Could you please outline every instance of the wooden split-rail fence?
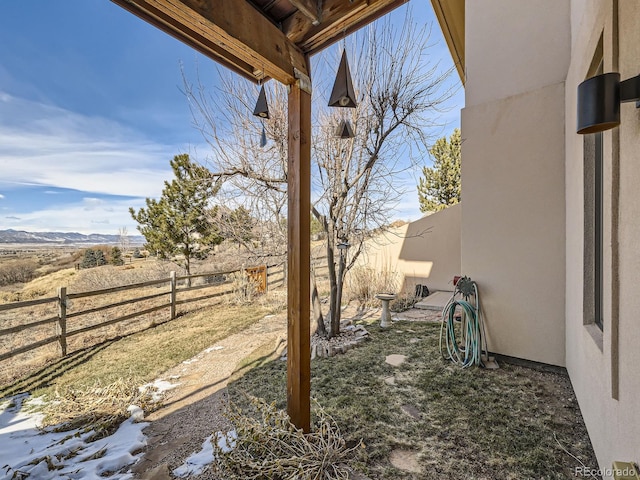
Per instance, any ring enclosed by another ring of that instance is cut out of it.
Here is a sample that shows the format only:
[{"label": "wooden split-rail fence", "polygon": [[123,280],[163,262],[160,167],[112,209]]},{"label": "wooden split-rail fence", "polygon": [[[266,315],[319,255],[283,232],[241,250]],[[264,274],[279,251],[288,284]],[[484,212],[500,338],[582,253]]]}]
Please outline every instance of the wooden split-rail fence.
[{"label": "wooden split-rail fence", "polygon": [[[219,289],[224,285],[231,285],[235,274],[244,273],[244,278],[249,280],[256,292],[266,292],[271,286],[286,285],[286,271],[283,265],[263,265],[247,269],[224,272],[204,273],[186,276],[177,276],[175,272],[171,272],[168,278],[86,292],[68,293],[66,287],[58,287],[56,296],[27,301],[0,304],[0,313],[37,306],[49,305],[53,309],[57,304],[57,314],[49,317],[0,329],[0,339],[23,332],[29,333],[31,329],[53,324],[57,326],[56,335],[50,335],[33,342],[21,345],[0,353],[0,362],[20,354],[57,342],[62,356],[67,356],[67,340],[71,337],[165,309],[169,312],[163,321],[153,323],[162,323],[176,318],[176,307],[183,304],[226,296],[235,292],[233,288]],[[92,307],[79,311],[69,311],[68,307],[72,301],[93,297],[97,298],[149,287],[161,287],[162,291]],[[146,308],[136,309],[134,312],[118,316],[85,326],[75,327],[73,322],[80,317],[134,304],[162,298],[168,299],[161,304]],[[218,287],[214,293],[208,292],[195,296],[185,296],[185,293],[208,289]]]}]

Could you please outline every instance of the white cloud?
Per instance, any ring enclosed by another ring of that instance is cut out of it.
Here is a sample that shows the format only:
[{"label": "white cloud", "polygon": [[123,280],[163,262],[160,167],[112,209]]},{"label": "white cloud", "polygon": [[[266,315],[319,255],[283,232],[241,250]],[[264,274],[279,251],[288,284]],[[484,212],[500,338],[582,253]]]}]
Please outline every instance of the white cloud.
[{"label": "white cloud", "polygon": [[3,105],[3,114],[0,120],[0,165],[4,182],[29,183],[106,194],[151,197],[158,197],[163,187],[163,181],[172,176],[168,161],[181,150],[178,146],[158,144],[144,138],[139,134],[115,122],[101,118],[85,116],[56,107],[13,97],[0,92]]},{"label": "white cloud", "polygon": [[143,198],[127,200],[101,200],[97,202],[90,202],[92,208],[87,208],[87,203],[84,201],[66,205],[60,205],[31,212],[21,213],[19,217],[15,216],[8,216],[3,219],[3,228],[11,228],[29,231],[48,231],[77,232],[85,234],[95,233],[112,234],[117,234],[119,228],[124,227],[132,234],[138,234],[137,224],[131,217],[128,211],[129,207],[137,209],[146,205]]},{"label": "white cloud", "polygon": [[[136,225],[128,211],[129,207],[138,208],[144,206],[144,197],[160,197],[165,181],[173,178],[168,160],[178,153],[197,151],[197,145],[188,148],[151,141],[139,133],[116,122],[103,118],[78,114],[55,106],[15,97],[0,91],[1,114],[0,119],[0,168],[3,182],[21,185],[34,185],[52,187],[44,192],[51,195],[59,194],[53,188],[72,189],[88,193],[82,201],[66,205],[57,203],[47,208],[4,218],[3,228],[14,228],[35,231],[76,231],[82,233],[117,233],[118,228],[126,226],[130,232],[136,232]],[[96,194],[115,195],[135,197],[127,201],[98,198]],[[205,146],[200,151],[208,151]]]}]

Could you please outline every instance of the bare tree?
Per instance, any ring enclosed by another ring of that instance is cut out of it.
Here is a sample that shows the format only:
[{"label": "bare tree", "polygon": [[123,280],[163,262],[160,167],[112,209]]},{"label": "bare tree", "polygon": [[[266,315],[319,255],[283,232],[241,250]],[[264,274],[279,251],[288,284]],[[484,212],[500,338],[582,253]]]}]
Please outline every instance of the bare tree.
[{"label": "bare tree", "polygon": [[[340,329],[340,307],[345,276],[362,251],[364,241],[371,232],[385,227],[403,190],[393,183],[400,173],[414,167],[413,158],[427,150],[430,139],[428,133],[436,124],[438,115],[453,92],[442,85],[452,70],[441,72],[427,61],[429,28],[418,29],[410,20],[411,14],[409,9],[401,30],[394,28],[388,19],[376,23],[357,34],[348,55],[352,60],[352,69],[358,102],[356,109],[332,109],[325,106],[329,90],[321,87],[332,80],[335,70],[327,65],[338,65],[335,56],[327,52],[314,60],[314,124],[312,148],[313,173],[312,214],[319,220],[326,235],[326,250],[331,290],[328,316],[331,326],[329,335],[336,336]],[[191,105],[195,123],[211,146],[210,169],[216,178],[224,180],[227,193],[244,203],[245,208],[260,210],[276,230],[281,252],[286,243],[287,124],[287,105],[285,87],[270,81],[267,91],[270,119],[257,120],[251,115],[258,90],[229,75],[223,75],[221,90],[211,96],[201,84],[194,87],[185,78],[185,90]],[[336,136],[336,128],[341,120],[349,120],[354,127],[355,138],[343,139]],[[270,141],[265,147],[259,147],[262,127]]]},{"label": "bare tree", "polygon": [[126,255],[130,247],[130,240],[127,227],[123,226],[118,229],[118,242],[123,255],[127,256]]}]

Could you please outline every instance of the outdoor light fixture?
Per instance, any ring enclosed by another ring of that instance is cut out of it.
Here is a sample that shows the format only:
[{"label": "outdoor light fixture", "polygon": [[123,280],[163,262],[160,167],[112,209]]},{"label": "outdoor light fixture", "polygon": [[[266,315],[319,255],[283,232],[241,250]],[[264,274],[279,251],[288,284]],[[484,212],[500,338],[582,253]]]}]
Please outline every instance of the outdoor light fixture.
[{"label": "outdoor light fixture", "polygon": [[350,245],[347,240],[342,240],[341,242],[336,245],[336,248],[340,250],[341,252],[349,248],[350,246]]},{"label": "outdoor light fixture", "polygon": [[336,132],[336,136],[342,139],[354,138],[355,134],[352,126],[349,120],[342,120],[338,126]]},{"label": "outdoor light fixture", "polygon": [[269,119],[269,113],[264,86],[262,84],[261,88],[256,105],[254,110],[253,115],[265,119]]},{"label": "outdoor light fixture", "polygon": [[[621,82],[619,73],[606,73],[587,79],[578,86],[577,111],[577,134],[587,134],[601,132],[615,127],[620,124],[620,102],[638,102],[640,98],[640,75]],[[636,103],[636,107],[640,107],[640,103]]]},{"label": "outdoor light fixture", "polygon": [[328,106],[333,107],[338,107],[355,108],[357,104],[349,67],[345,49],[343,52],[333,87]]}]

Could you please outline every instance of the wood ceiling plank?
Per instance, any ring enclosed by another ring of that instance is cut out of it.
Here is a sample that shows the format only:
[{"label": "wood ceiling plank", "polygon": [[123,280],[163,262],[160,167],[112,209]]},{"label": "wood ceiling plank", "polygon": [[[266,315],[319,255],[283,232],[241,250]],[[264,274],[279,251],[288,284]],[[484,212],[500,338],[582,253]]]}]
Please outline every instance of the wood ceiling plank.
[{"label": "wood ceiling plank", "polygon": [[311,20],[313,25],[319,25],[321,21],[321,17],[322,11],[320,7],[319,9],[319,4],[318,0],[288,0],[292,5],[298,9],[298,11]]},{"label": "wood ceiling plank", "polygon": [[249,76],[258,71],[283,83],[290,84],[295,83],[294,68],[308,75],[308,71],[304,56],[300,49],[287,39],[279,29],[246,2],[237,0],[111,0],[151,23],[164,29],[189,45],[203,47],[198,49],[207,55]]},{"label": "wood ceiling plank", "polygon": [[394,9],[408,2],[408,0],[356,0],[352,3],[341,0],[326,0],[323,5],[321,23],[317,26],[310,25],[302,13],[298,12],[284,22],[282,28],[287,37],[301,48],[304,53],[314,54]]}]

